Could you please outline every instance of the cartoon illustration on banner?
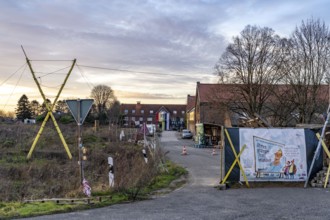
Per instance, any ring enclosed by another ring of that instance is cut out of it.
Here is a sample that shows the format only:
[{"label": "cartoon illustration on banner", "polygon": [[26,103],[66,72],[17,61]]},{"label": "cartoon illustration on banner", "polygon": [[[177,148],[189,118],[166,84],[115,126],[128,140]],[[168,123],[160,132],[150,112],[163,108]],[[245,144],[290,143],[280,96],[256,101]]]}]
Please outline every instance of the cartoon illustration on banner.
[{"label": "cartoon illustration on banner", "polygon": [[[245,151],[241,156],[240,160],[249,181],[304,181],[307,176],[306,151],[305,137],[303,129],[250,129],[240,129],[240,145],[248,145]],[[243,180],[242,174],[240,179]]]}]

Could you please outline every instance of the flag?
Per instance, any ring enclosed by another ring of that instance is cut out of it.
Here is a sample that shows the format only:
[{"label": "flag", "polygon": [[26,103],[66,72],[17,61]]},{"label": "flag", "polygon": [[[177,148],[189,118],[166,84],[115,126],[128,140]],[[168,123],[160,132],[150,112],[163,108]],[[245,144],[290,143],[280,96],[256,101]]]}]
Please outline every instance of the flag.
[{"label": "flag", "polygon": [[89,198],[91,195],[91,188],[88,183],[86,179],[83,179],[83,183],[82,181],[83,185],[83,190],[84,194],[88,196]]}]

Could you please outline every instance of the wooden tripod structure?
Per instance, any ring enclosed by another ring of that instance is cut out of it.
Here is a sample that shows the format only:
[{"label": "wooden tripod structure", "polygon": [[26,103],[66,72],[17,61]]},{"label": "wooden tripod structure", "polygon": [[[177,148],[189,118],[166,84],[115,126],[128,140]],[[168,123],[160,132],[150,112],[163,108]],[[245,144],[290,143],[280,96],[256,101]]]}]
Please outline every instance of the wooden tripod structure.
[{"label": "wooden tripod structure", "polygon": [[74,59],[69,71],[66,76],[62,85],[61,86],[53,103],[50,107],[49,103],[46,100],[46,98],[36,77],[30,61],[27,56],[25,52],[23,46],[22,48],[23,52],[26,58],[26,60],[34,80],[43,99],[45,103],[48,112],[41,126],[37,135],[36,136],[27,156],[27,159],[30,159],[33,151],[43,131],[47,121],[48,121],[49,117],[51,118],[57,131],[69,158],[70,159],[72,159],[72,156],[67,144],[57,123],[52,111],[64,87],[71,73],[76,62],[76,59]]}]

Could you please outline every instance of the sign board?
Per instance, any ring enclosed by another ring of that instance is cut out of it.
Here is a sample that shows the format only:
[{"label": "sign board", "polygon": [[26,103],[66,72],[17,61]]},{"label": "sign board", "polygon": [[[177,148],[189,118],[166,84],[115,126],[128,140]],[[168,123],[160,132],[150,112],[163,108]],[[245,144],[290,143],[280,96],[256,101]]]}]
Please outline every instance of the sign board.
[{"label": "sign board", "polygon": [[[285,158],[283,154],[285,148],[284,144],[269,140],[255,136],[253,136],[253,141],[255,156],[255,171],[257,171],[281,172],[284,166]],[[277,155],[277,153],[280,157],[280,158],[277,165],[273,165],[272,162],[274,156],[272,155]]]},{"label": "sign board", "polygon": [[[239,131],[239,144],[241,148],[244,144],[247,146],[240,158],[241,163],[248,180],[251,181],[305,181],[307,176],[306,144],[304,129],[288,128],[275,129],[277,128],[268,129],[241,128]],[[287,171],[288,167],[292,167],[292,172]],[[240,181],[244,180],[242,173],[240,176]]]},{"label": "sign board", "polygon": [[88,113],[89,112],[94,101],[93,99],[79,99],[77,100],[66,100],[66,102],[74,118],[78,124],[83,124],[84,121]]}]

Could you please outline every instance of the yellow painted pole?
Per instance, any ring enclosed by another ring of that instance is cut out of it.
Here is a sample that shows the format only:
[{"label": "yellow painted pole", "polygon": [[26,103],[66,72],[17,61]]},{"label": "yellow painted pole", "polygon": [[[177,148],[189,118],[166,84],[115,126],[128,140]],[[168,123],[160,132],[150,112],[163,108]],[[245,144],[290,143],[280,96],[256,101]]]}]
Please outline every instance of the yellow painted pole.
[{"label": "yellow painted pole", "polygon": [[53,122],[62,142],[67,153],[70,160],[72,156],[63,136],[61,131],[52,113],[52,109],[53,109],[65,85],[69,76],[71,73],[76,62],[76,59],[74,59],[73,63],[64,81],[59,90],[57,95],[51,107],[48,103],[47,104],[46,98],[36,77],[30,61],[26,55],[25,51],[24,50],[22,46],[22,49],[25,55],[26,59],[28,65],[34,80],[37,85],[39,91],[45,103],[47,110],[48,111],[46,116],[33,143],[28,154],[27,159],[30,159],[33,151],[40,137],[40,136],[44,129],[45,125],[49,118],[49,116],[51,117]]},{"label": "yellow painted pole", "polygon": [[[321,143],[324,150],[329,158],[330,158],[330,152],[327,147],[323,140],[322,139]],[[320,135],[318,132],[316,135],[319,140],[320,140]]]},{"label": "yellow painted pole", "polygon": [[27,159],[30,159],[32,155],[32,151],[33,152],[37,142],[41,135],[48,119],[49,118],[49,114],[48,113],[50,112],[48,112],[38,132],[36,138],[35,138],[33,143],[31,147],[27,156]]},{"label": "yellow painted pole", "polygon": [[[225,131],[225,132],[231,147],[236,158],[238,159],[238,156],[237,155],[237,154],[233,145],[229,134],[226,128]],[[249,187],[249,184],[243,168],[240,163],[239,160],[238,160],[238,164],[243,176],[247,186]]]},{"label": "yellow painted pole", "polygon": [[55,118],[52,113],[48,112],[49,116],[50,115],[56,129],[63,144],[69,158],[70,159],[72,159],[72,156],[64,138],[60,129],[55,119]]},{"label": "yellow painted pole", "polygon": [[48,112],[44,120],[41,128],[40,128],[38,133],[32,145],[28,154],[27,159],[30,159],[33,151],[38,140],[39,139],[42,132],[49,117],[49,112],[51,112],[50,106],[48,104],[46,100],[46,98],[42,90],[38,81],[35,76],[35,74],[29,59],[27,57],[25,53],[27,63],[32,74],[34,80],[37,85],[39,91],[45,103],[46,107],[48,111]]},{"label": "yellow painted pole", "polygon": [[[321,142],[322,146],[328,157],[329,159],[330,157],[330,153],[326,145],[322,139]],[[329,179],[330,169],[330,165],[328,165],[328,168],[325,181],[324,186],[325,189],[326,187]],[[320,140],[320,135],[318,132],[316,135],[319,140]]]},{"label": "yellow painted pole", "polygon": [[[54,116],[53,115],[51,111],[48,112],[48,113],[51,117],[57,131],[65,149],[70,160],[71,158],[72,160],[72,156],[67,144],[57,123]],[[53,103],[52,108],[53,109],[64,87],[71,73],[76,62],[76,59],[74,59],[70,69],[63,83],[60,88],[56,97]]]},{"label": "yellow painted pole", "polygon": [[[236,158],[228,171],[226,175],[222,181],[221,184],[224,184],[232,171],[232,170],[236,164],[236,162],[240,162],[238,160],[238,158]],[[246,146],[247,145],[244,145],[238,155],[239,158],[240,156],[243,152]]]},{"label": "yellow painted pole", "polygon": [[76,63],[76,59],[74,59],[70,69],[60,88],[56,97],[54,101],[53,106],[55,105],[65,85],[74,67]]}]

